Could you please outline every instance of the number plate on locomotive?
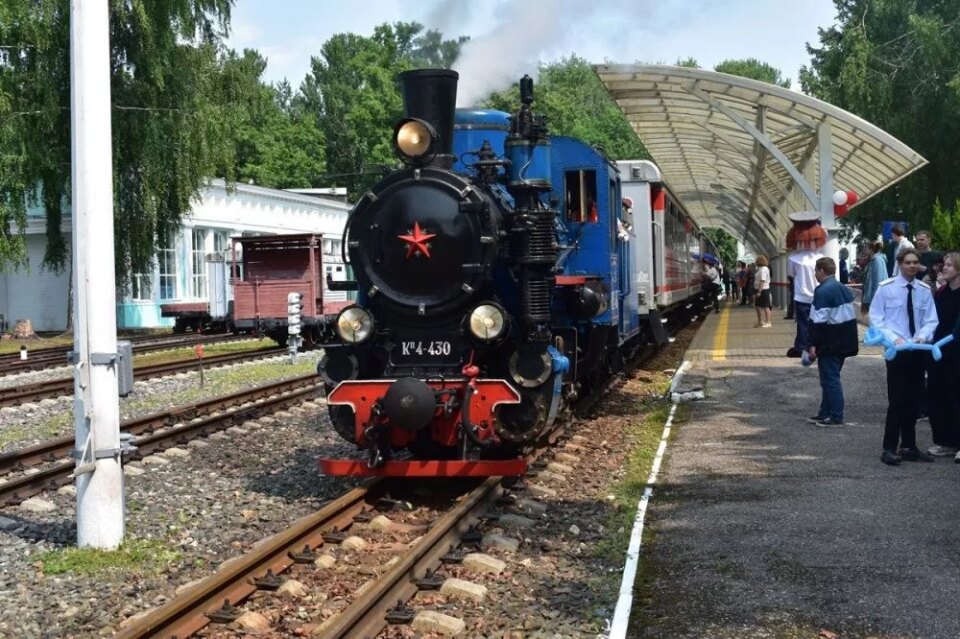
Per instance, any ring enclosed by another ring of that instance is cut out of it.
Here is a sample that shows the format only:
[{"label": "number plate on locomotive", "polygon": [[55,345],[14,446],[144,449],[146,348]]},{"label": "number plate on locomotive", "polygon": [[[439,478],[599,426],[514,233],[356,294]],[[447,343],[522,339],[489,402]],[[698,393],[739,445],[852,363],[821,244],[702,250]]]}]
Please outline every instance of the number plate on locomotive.
[{"label": "number plate on locomotive", "polygon": [[454,350],[452,343],[447,340],[400,340],[394,348],[391,359],[394,364],[421,365],[452,363],[457,363],[458,355]]}]

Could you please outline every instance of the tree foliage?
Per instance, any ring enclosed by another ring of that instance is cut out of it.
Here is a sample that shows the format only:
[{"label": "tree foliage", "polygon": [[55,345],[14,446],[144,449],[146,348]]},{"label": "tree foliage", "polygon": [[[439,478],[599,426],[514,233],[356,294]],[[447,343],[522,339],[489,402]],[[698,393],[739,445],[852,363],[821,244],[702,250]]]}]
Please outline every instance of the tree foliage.
[{"label": "tree foliage", "polygon": [[901,183],[853,209],[845,220],[869,237],[875,237],[883,220],[906,220],[915,228],[930,224],[935,201],[954,202],[960,195],[960,156],[955,152],[960,145],[960,0],[939,0],[935,2],[918,2],[914,0],[834,0],[837,12],[837,25],[819,31],[819,46],[807,46],[812,58],[810,66],[801,69],[800,78],[804,91],[854,113],[896,136],[929,160],[931,164]]},{"label": "tree foliage", "polygon": [[319,56],[311,57],[311,70],[301,86],[303,109],[313,117],[324,138],[329,183],[346,186],[351,197],[357,197],[376,181],[383,168],[396,162],[392,147],[393,124],[402,116],[402,100],[397,83],[397,75],[404,70],[432,65],[449,65],[459,52],[459,48],[465,38],[445,41],[437,31],[425,31],[422,25],[415,23],[397,23],[377,26],[372,36],[367,37],[349,33],[335,35],[324,43]]},{"label": "tree foliage", "polygon": [[290,84],[284,81],[274,86],[263,83],[262,77],[267,61],[256,51],[246,49],[241,56],[230,50],[223,60],[220,79],[222,103],[233,109],[231,137],[235,151],[230,158],[233,166],[223,165],[218,171],[218,175],[235,175],[236,180],[276,188],[301,188],[313,186],[325,169],[325,151],[323,134],[314,118],[304,109],[303,100],[293,94]]},{"label": "tree foliage", "polygon": [[953,209],[943,207],[939,199],[934,202],[930,229],[933,235],[932,240],[935,246],[948,249],[957,250],[960,246],[960,199],[955,201]]},{"label": "tree foliage", "polygon": [[715,71],[746,78],[757,80],[785,88],[790,88],[791,82],[789,78],[783,78],[780,70],[766,63],[753,58],[746,59],[732,59],[723,61],[714,67]]},{"label": "tree foliage", "polygon": [[[535,109],[546,114],[551,134],[575,137],[601,149],[612,159],[649,159],[649,154],[619,108],[611,98],[589,63],[580,57],[572,56],[559,61],[541,65],[539,69],[539,80],[535,88]],[[486,101],[485,106],[510,112],[515,111],[520,102],[518,86],[513,86],[507,91],[494,94]]]},{"label": "tree foliage", "polygon": [[[219,101],[219,49],[228,25],[232,0],[110,0],[111,70],[115,238],[118,283],[122,285],[130,273],[145,269],[152,261],[157,238],[179,223],[205,180],[217,166],[232,166],[233,147],[230,137],[232,110]],[[69,256],[59,229],[70,194],[70,108],[69,3],[65,0],[11,0],[0,4],[0,143],[0,267],[24,264],[23,241],[26,205],[44,205],[48,239],[44,267],[62,270]]]},{"label": "tree foliage", "polygon": [[737,255],[737,239],[721,228],[717,227],[711,228],[704,228],[703,233],[715,246],[717,250],[718,256],[725,268],[732,268],[736,261]]}]

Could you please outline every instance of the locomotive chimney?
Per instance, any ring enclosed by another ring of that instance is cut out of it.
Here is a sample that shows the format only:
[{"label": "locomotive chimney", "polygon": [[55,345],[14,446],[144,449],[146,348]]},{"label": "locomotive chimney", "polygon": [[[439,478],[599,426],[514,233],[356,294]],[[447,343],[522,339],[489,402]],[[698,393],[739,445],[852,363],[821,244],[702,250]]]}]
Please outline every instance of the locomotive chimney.
[{"label": "locomotive chimney", "polygon": [[454,159],[452,153],[457,86],[459,75],[456,71],[444,69],[420,69],[399,73],[400,88],[404,103],[405,117],[424,120],[434,127],[438,138],[437,155],[432,164],[447,168],[451,167]]}]

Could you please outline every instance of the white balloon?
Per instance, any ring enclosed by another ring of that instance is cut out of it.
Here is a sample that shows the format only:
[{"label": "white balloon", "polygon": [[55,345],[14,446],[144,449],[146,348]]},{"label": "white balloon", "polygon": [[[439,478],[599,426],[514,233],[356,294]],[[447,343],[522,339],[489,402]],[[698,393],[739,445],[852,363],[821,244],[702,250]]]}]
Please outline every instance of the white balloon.
[{"label": "white balloon", "polygon": [[841,206],[847,203],[848,197],[846,191],[840,190],[836,190],[832,197],[833,203],[836,205]]}]

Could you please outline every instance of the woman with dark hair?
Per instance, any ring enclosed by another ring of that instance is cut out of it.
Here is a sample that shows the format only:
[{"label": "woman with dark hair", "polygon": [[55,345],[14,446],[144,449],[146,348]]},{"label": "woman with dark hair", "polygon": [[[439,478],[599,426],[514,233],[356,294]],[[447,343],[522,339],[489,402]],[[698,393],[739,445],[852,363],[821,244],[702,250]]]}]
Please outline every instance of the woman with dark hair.
[{"label": "woman with dark hair", "polygon": [[960,396],[957,392],[957,381],[960,377],[960,330],[960,253],[952,252],[945,255],[942,270],[945,284],[933,294],[939,321],[932,340],[937,341],[948,335],[954,334],[954,341],[942,347],[942,360],[936,361],[931,359],[928,363],[927,406],[934,444],[928,451],[931,455],[940,456],[956,455],[955,461],[960,462]]},{"label": "woman with dark hair", "polygon": [[841,284],[847,285],[849,281],[849,274],[847,261],[849,257],[849,251],[846,247],[840,248],[839,257],[839,271],[838,278]]}]

